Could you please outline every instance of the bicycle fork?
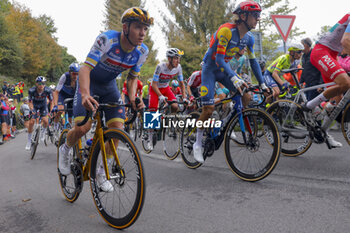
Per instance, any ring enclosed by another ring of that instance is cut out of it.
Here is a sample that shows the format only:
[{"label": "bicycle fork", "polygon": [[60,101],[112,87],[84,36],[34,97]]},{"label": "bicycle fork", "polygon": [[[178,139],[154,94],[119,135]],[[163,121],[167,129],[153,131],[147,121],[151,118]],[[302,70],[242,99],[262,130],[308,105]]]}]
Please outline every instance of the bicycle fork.
[{"label": "bicycle fork", "polygon": [[[97,135],[100,142],[102,155],[102,160],[104,167],[107,180],[113,179],[120,178],[119,176],[110,176],[109,170],[108,168],[108,164],[106,148],[105,146],[106,144],[104,141],[103,129],[100,126],[97,132]],[[109,146],[117,165],[117,167],[121,167],[120,161],[117,154],[114,140],[113,139],[108,142]],[[124,177],[124,173],[122,169],[119,169],[121,177]],[[117,144],[119,143],[117,142],[115,143]]]}]

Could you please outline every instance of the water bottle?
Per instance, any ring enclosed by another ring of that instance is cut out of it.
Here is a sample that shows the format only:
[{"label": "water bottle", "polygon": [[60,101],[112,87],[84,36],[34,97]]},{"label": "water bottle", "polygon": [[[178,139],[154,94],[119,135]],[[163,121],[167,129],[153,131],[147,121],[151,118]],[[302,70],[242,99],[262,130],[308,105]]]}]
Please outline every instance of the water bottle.
[{"label": "water bottle", "polygon": [[84,149],[84,153],[83,154],[85,158],[88,158],[89,153],[90,149],[90,148],[92,144],[93,139],[88,139],[86,142],[85,148]]}]

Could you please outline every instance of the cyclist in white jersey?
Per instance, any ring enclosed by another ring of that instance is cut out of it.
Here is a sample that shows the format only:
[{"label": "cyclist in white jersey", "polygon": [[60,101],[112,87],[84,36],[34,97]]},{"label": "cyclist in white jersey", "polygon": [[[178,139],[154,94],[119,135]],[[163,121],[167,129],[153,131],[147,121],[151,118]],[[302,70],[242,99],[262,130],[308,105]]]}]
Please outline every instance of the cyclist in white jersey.
[{"label": "cyclist in white jersey", "polygon": [[[167,96],[168,101],[177,100],[171,89],[169,85],[170,80],[172,80],[176,75],[179,82],[180,87],[183,94],[184,101],[188,101],[185,90],[185,86],[183,80],[182,69],[180,63],[181,56],[185,53],[176,48],[169,48],[166,53],[168,60],[168,62],[161,63],[157,65],[153,78],[150,90],[149,107],[150,111],[156,111],[158,107],[158,103],[161,103],[165,101]],[[173,103],[171,106],[171,111],[175,113],[178,109],[177,103]]]}]

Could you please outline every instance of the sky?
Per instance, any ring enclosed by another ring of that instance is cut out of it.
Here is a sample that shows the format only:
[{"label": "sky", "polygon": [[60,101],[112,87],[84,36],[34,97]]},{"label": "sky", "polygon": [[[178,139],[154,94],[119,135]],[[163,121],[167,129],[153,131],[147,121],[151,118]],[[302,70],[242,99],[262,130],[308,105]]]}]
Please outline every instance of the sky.
[{"label": "sky", "polygon": [[[59,44],[68,48],[68,53],[76,57],[79,62],[83,62],[87,55],[96,38],[101,32],[105,30],[103,23],[105,10],[104,0],[17,0],[15,1],[25,6],[30,9],[34,17],[44,14],[48,15],[54,20],[57,31],[55,35],[58,39]],[[289,0],[291,6],[297,6],[297,10],[293,12],[296,17],[293,27],[298,27],[301,31],[305,31],[307,36],[316,39],[316,34],[320,31],[321,27],[327,25],[332,26],[343,16],[350,11],[350,7],[349,0]],[[155,42],[155,47],[159,52],[157,57],[160,61],[165,58],[166,44],[164,37],[161,32],[160,26],[157,24],[150,29],[152,38]],[[159,0],[146,0],[146,8],[159,24],[159,12],[165,9],[165,3]]]}]

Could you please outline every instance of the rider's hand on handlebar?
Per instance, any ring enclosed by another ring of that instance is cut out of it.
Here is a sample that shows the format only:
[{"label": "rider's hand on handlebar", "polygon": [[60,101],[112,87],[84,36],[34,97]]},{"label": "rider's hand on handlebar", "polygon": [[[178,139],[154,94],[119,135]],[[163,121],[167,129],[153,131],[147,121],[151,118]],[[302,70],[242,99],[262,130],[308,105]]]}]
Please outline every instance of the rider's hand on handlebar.
[{"label": "rider's hand on handlebar", "polygon": [[159,103],[160,105],[164,103],[166,103],[166,99],[167,99],[165,96],[161,95],[159,97]]},{"label": "rider's hand on handlebar", "polygon": [[282,89],[288,89],[289,87],[289,83],[288,82],[284,82],[282,85]]},{"label": "rider's hand on handlebar", "polygon": [[99,104],[98,103],[92,96],[87,94],[85,95],[82,94],[81,99],[82,97],[82,104],[87,110],[95,112],[97,109]]},{"label": "rider's hand on handlebar", "polygon": [[243,87],[244,89],[244,87],[248,88],[248,87],[247,83],[246,83],[236,75],[237,76],[234,76],[230,78],[233,83],[233,84],[237,90],[238,91],[239,91],[241,95],[243,95],[242,88]]},{"label": "rider's hand on handlebar", "polygon": [[268,93],[270,93],[270,89],[267,87],[265,83],[262,83],[260,86],[260,88],[264,91]]}]

